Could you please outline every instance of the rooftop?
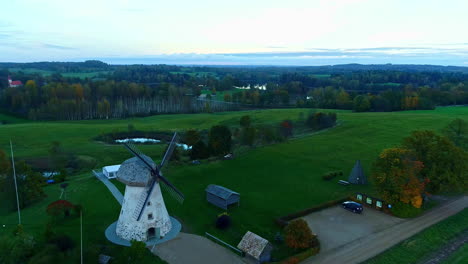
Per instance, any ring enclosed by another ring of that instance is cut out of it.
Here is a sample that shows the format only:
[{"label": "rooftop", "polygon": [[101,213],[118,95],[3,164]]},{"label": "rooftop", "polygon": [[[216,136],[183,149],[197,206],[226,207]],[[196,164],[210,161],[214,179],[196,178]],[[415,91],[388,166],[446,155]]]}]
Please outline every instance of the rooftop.
[{"label": "rooftop", "polygon": [[[132,186],[138,186],[143,187],[148,185],[152,177],[150,169],[146,165],[143,161],[136,157],[128,159],[121,164],[119,169],[117,172],[117,179],[121,182],[127,185]],[[155,167],[155,164],[152,159],[145,155],[141,155],[143,159],[152,166]]]},{"label": "rooftop", "polygon": [[249,231],[243,236],[243,237],[238,246],[237,246],[239,249],[252,256],[256,259],[259,259],[266,246],[267,246],[269,242],[265,239]]},{"label": "rooftop", "polygon": [[233,194],[239,195],[240,194],[229,189],[218,185],[212,184],[211,184],[207,186],[206,191],[207,192],[217,196],[221,198],[226,199],[230,197]]}]

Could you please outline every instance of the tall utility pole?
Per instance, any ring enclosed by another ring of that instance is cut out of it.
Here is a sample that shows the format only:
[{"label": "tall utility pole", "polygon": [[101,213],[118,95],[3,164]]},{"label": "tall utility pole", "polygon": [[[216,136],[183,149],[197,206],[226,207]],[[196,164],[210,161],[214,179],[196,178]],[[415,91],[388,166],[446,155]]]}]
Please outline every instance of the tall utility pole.
[{"label": "tall utility pole", "polygon": [[12,142],[10,138],[10,141],[11,156],[12,162],[13,174],[14,180],[16,193],[17,207],[18,211],[18,215],[19,225],[21,224],[21,218],[20,209],[19,200],[17,184],[16,175],[14,159],[13,151],[12,146]]},{"label": "tall utility pole", "polygon": [[80,211],[80,238],[81,236],[80,240],[81,256],[81,264],[83,264],[83,245],[82,224],[82,208]]}]

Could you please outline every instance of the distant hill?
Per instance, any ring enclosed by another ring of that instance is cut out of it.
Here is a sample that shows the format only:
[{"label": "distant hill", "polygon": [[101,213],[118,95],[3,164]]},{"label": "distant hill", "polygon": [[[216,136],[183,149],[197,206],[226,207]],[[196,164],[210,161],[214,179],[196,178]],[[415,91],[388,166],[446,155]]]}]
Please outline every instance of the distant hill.
[{"label": "distant hill", "polygon": [[[183,68],[200,69],[206,70],[213,69],[224,69],[238,70],[247,69],[268,70],[289,72],[293,71],[317,73],[342,73],[360,71],[392,71],[415,72],[449,72],[468,73],[468,67],[456,66],[425,65],[411,64],[341,64],[339,65],[307,66],[266,66],[238,65],[234,66],[226,65],[194,65],[190,66],[172,65],[167,65],[172,71],[179,70]],[[22,63],[0,62],[0,68],[7,69],[11,68],[22,69],[34,69],[52,71],[59,73],[76,72],[83,72],[106,71],[114,70],[128,67],[137,66],[136,64],[122,65],[116,65],[108,64],[98,60],[90,60],[82,62],[44,62]],[[160,69],[164,64],[155,64],[153,65],[137,65],[148,68],[156,67]]]}]

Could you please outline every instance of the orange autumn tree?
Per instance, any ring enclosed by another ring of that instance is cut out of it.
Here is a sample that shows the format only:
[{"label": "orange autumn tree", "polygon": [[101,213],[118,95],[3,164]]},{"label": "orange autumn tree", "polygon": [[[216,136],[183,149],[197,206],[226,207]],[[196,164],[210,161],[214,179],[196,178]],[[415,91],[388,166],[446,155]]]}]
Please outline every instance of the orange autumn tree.
[{"label": "orange autumn tree", "polygon": [[286,227],[285,230],[285,242],[288,247],[298,249],[304,249],[312,247],[318,244],[316,236],[313,234],[306,221],[302,219],[292,220]]},{"label": "orange autumn tree", "polygon": [[414,153],[407,149],[403,148],[390,148],[382,151],[374,165],[373,173],[371,177],[375,184],[379,193],[383,199],[390,203],[403,202],[411,205],[417,208],[421,208],[423,199],[422,196],[425,191],[426,180],[421,178],[421,174],[420,173],[423,168],[423,163],[417,160],[416,159]]}]

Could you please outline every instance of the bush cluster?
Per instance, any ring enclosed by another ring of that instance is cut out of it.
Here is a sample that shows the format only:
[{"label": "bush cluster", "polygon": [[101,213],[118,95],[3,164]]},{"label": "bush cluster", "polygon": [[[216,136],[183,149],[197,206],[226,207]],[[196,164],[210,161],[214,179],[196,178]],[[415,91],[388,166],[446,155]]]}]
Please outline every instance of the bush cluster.
[{"label": "bush cluster", "polygon": [[343,172],[341,171],[333,171],[335,172],[330,172],[322,176],[323,180],[329,181],[330,180],[338,176],[343,176]]}]

